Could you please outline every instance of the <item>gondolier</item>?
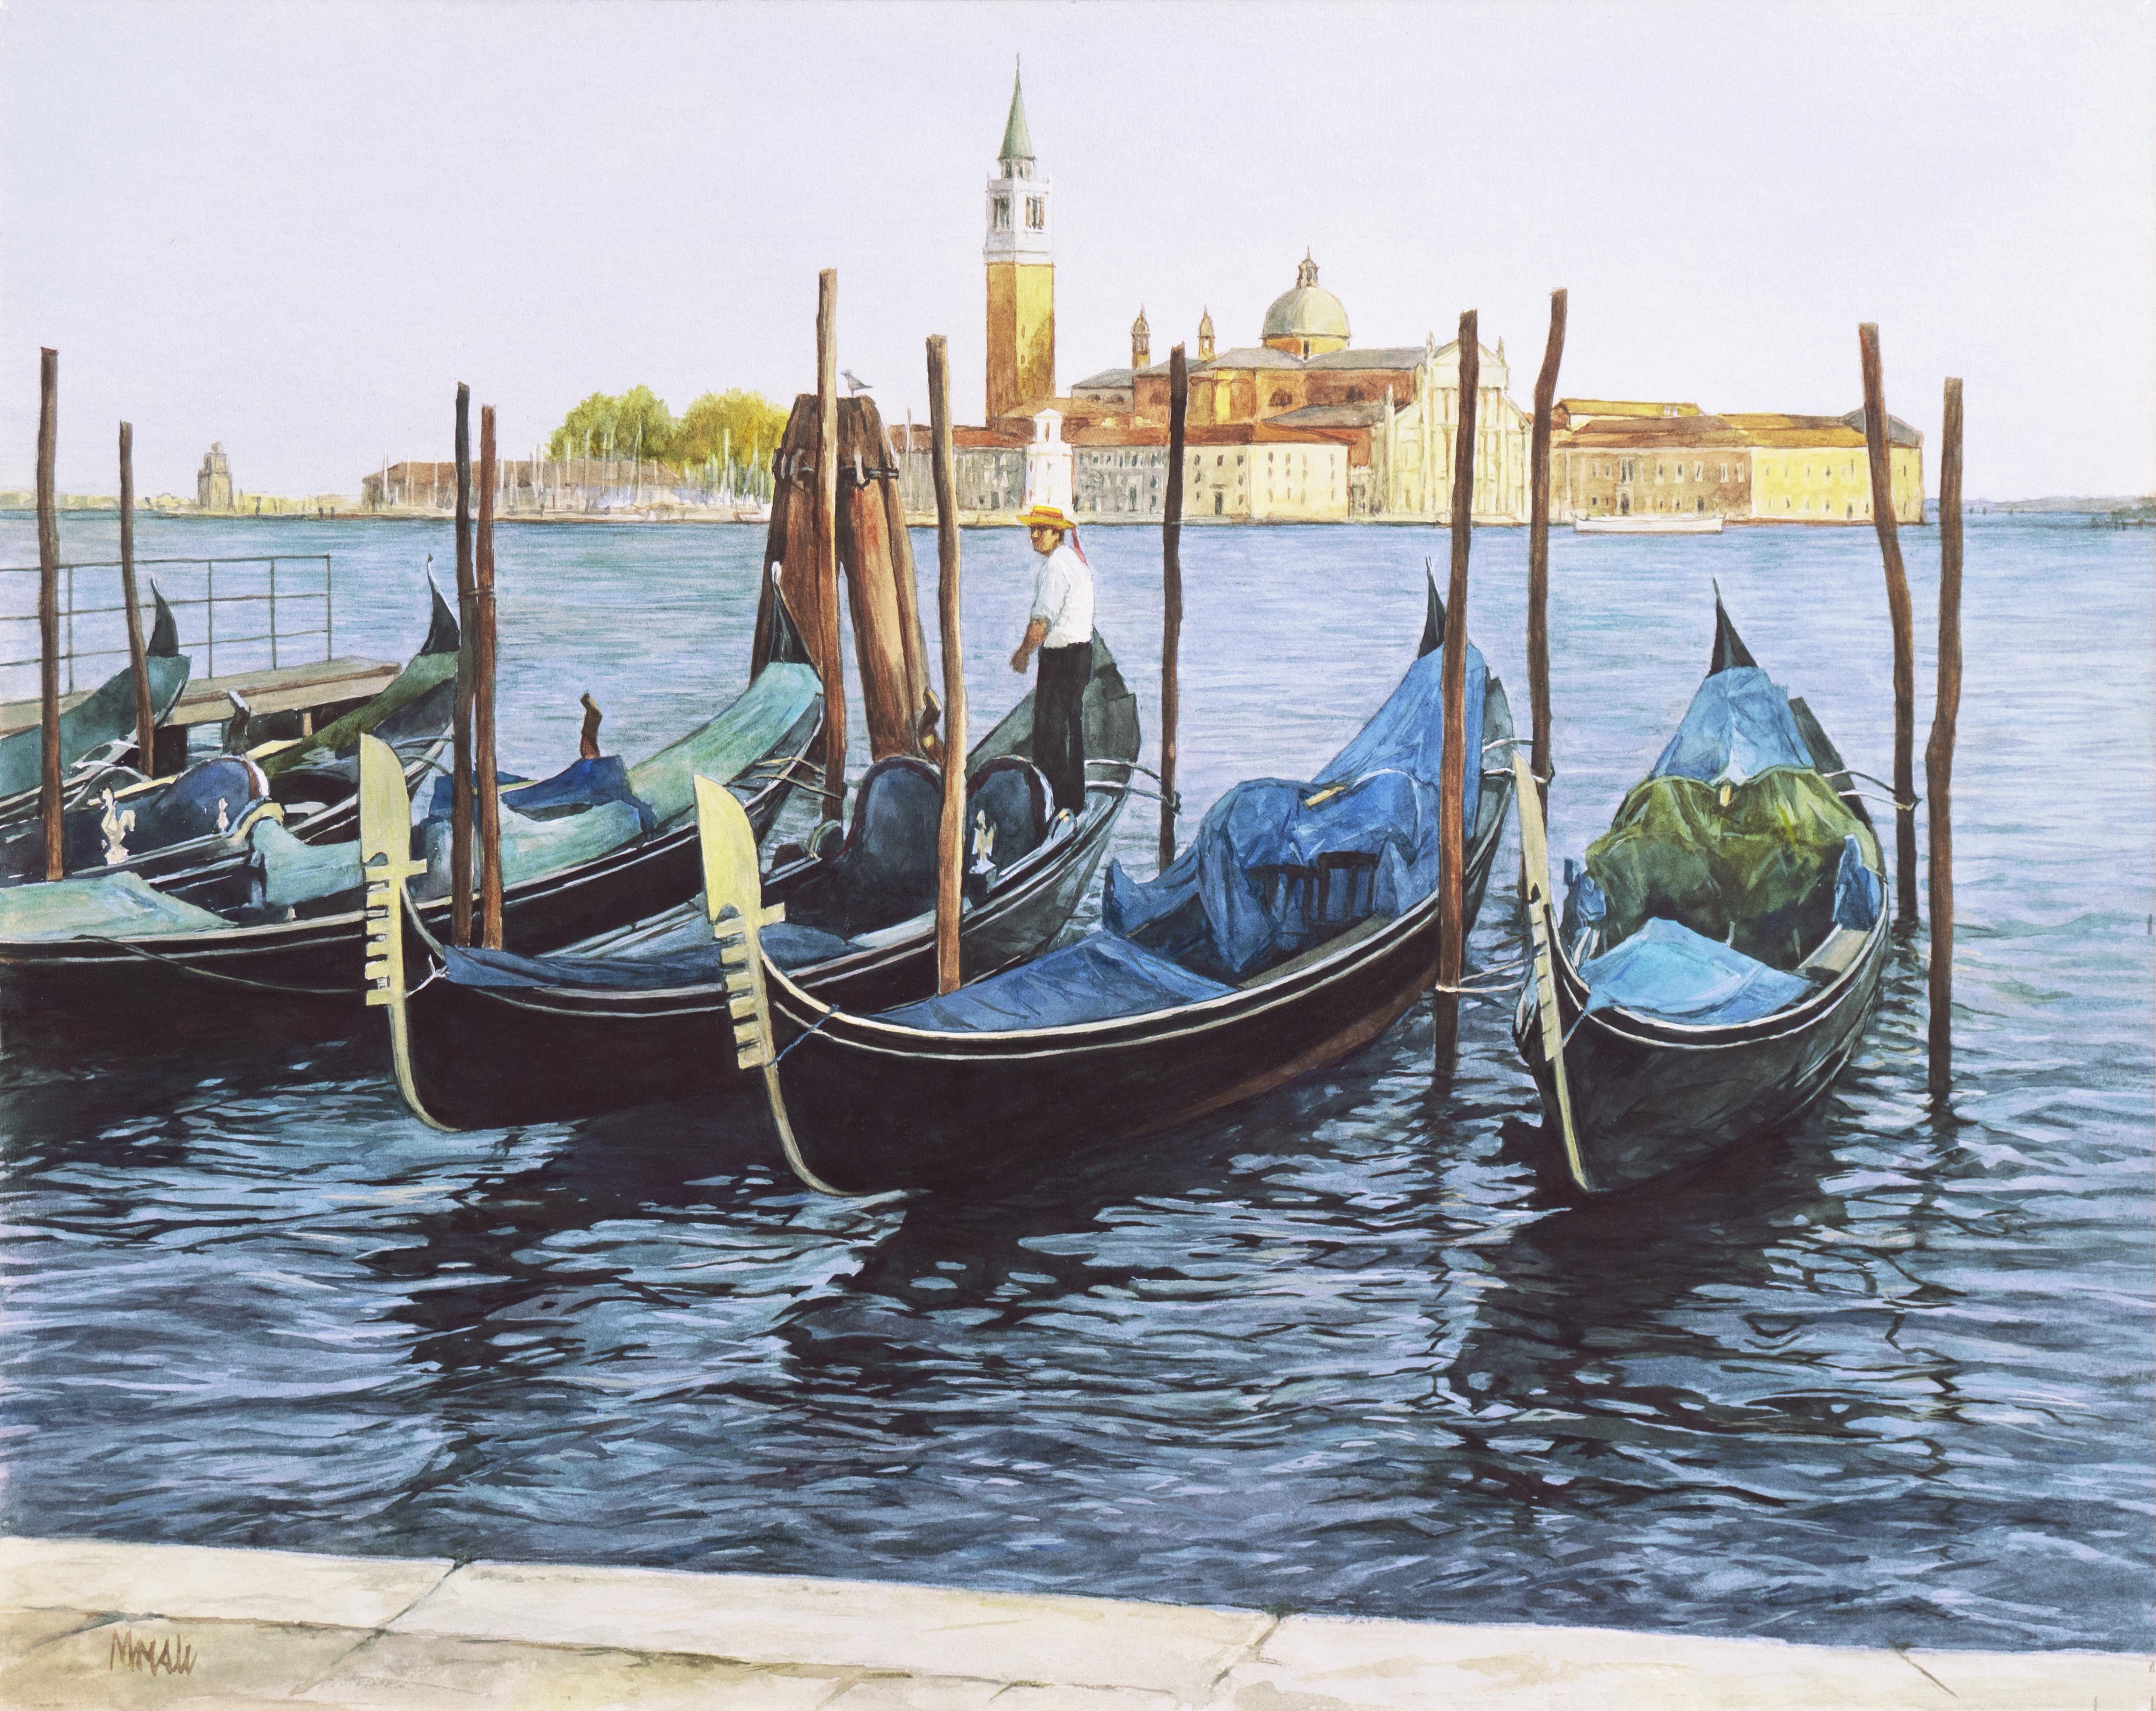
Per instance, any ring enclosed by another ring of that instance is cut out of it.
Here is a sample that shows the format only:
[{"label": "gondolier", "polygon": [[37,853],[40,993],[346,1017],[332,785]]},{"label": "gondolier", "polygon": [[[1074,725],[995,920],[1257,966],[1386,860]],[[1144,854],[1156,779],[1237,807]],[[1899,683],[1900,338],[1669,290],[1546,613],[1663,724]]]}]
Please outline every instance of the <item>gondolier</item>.
[{"label": "gondolier", "polygon": [[1075,521],[1060,506],[1040,505],[1030,508],[1019,519],[1029,530],[1034,550],[1042,557],[1029,622],[1023,642],[1010,660],[1013,670],[1023,675],[1033,653],[1040,651],[1040,666],[1034,700],[1033,760],[1050,782],[1055,809],[1079,816],[1085,807],[1085,750],[1082,701],[1091,665],[1094,598],[1091,567],[1077,542]]}]

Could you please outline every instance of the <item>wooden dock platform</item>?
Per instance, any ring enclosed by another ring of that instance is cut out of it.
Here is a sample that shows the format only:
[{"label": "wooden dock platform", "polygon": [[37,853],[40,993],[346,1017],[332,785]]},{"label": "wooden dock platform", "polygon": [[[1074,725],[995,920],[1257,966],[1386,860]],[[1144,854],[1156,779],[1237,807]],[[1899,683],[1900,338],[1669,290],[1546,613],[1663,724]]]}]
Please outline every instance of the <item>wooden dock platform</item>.
[{"label": "wooden dock platform", "polygon": [[[237,691],[258,719],[275,714],[300,713],[304,730],[311,730],[322,711],[343,709],[377,694],[396,678],[401,665],[357,656],[343,656],[307,664],[242,672],[190,681],[161,727],[166,730],[223,722],[232,715],[228,692]],[[0,737],[37,726],[40,714],[37,699],[0,703]],[[90,690],[62,697],[63,711],[87,699]]]}]

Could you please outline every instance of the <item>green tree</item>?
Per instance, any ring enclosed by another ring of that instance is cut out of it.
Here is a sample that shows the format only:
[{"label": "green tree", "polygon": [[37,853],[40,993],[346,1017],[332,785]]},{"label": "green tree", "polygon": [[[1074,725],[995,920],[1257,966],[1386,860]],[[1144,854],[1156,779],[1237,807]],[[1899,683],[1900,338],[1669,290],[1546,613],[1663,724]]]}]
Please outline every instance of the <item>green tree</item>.
[{"label": "green tree", "polygon": [[788,413],[758,393],[733,389],[723,393],[706,392],[690,405],[680,421],[674,443],[675,458],[685,466],[729,454],[736,464],[747,464],[752,457],[763,463],[782,436]]},{"label": "green tree", "polygon": [[596,392],[572,407],[550,441],[549,454],[557,457],[607,457],[670,460],[677,455],[675,446],[677,426],[665,403],[647,385],[639,384],[616,397]]}]

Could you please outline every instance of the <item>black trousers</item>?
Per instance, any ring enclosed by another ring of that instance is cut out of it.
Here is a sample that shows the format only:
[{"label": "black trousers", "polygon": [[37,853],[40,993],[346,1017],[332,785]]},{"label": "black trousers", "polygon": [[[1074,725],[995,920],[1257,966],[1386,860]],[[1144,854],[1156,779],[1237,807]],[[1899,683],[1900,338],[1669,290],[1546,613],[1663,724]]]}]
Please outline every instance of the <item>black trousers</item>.
[{"label": "black trousers", "polygon": [[1090,641],[1076,645],[1043,648],[1039,653],[1039,674],[1034,699],[1033,759],[1050,784],[1055,807],[1081,814],[1085,801],[1084,690],[1091,675],[1091,645]]}]

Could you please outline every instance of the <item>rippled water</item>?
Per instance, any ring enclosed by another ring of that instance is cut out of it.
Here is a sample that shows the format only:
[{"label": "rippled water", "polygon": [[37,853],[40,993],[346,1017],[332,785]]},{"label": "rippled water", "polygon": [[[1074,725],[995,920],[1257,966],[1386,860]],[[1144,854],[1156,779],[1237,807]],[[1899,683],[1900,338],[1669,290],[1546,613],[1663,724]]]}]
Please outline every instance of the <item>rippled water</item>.
[{"label": "rippled water", "polygon": [[[1635,1205],[1570,1212],[1540,1205],[1511,1145],[1535,1104],[1496,1003],[1470,1007],[1461,1075],[1432,1092],[1428,1016],[1415,1012],[1352,1063],[1214,1121],[1122,1145],[1112,1112],[1087,1153],[975,1195],[840,1205],[798,1192],[761,1131],[685,1105],[505,1133],[439,1137],[404,1116],[372,1039],[194,1049],[134,1041],[0,1059],[7,1280],[4,1526],[32,1533],[839,1575],[1486,1621],[1575,1621],[1837,1640],[2015,1647],[2149,1645],[2151,1574],[2152,633],[2148,537],[2035,521],[1971,525],[1958,833],[1958,1086],[1948,1111],[1924,1094],[1922,940],[1899,950],[1863,1052],[1810,1127]],[[1714,576],[1761,663],[1809,700],[1857,767],[1889,772],[1888,644],[1876,551],[1867,533],[1780,530],[1661,542],[1555,540],[1556,849],[1577,852],[1654,756],[1705,668]],[[1374,529],[1189,532],[1182,753],[1192,810],[1245,774],[1305,772],[1357,726],[1412,653],[1430,533]],[[535,771],[572,752],[580,689],[607,706],[608,742],[633,756],[703,715],[741,679],[759,534],[744,529],[557,527],[503,531],[504,756]],[[341,647],[400,657],[418,638],[419,564],[449,535],[425,525],[146,525],[142,552],[333,551]],[[1020,690],[1005,664],[1027,598],[1024,542],[968,534],[968,645],[977,730]],[[1152,713],[1158,672],[1157,535],[1094,530],[1101,623]],[[1478,535],[1471,627],[1524,710],[1522,537]],[[1927,698],[1937,535],[1908,535]],[[1495,892],[1472,945],[1477,963],[1513,955],[1513,919]],[[1150,803],[1119,831],[1123,859],[1149,871]],[[70,556],[109,551],[108,520],[68,524]],[[28,526],[5,521],[0,561],[34,561]]]}]

